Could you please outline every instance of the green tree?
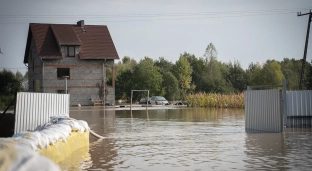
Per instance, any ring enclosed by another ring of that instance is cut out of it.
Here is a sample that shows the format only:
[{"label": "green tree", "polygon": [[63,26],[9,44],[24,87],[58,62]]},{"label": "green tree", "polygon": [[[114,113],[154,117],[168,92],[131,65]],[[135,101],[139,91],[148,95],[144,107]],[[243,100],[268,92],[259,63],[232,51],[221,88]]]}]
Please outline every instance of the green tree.
[{"label": "green tree", "polygon": [[191,91],[195,89],[195,85],[193,84],[191,84],[192,78],[191,79],[192,69],[189,63],[186,58],[186,57],[181,54],[179,59],[175,64],[173,67],[173,73],[177,79],[179,83],[180,93],[180,97],[184,100],[188,91]]},{"label": "green tree", "polygon": [[131,85],[133,84],[132,82],[133,76],[132,78],[133,73],[129,70],[126,70],[122,72],[117,76],[116,81],[115,89],[116,99],[125,99],[129,100],[129,99],[131,95]]},{"label": "green tree", "polygon": [[166,93],[165,92],[165,97],[166,99],[171,101],[175,100],[179,100],[180,98],[180,94],[179,83],[177,79],[171,72],[167,71],[168,72],[162,72],[163,78],[163,84],[162,84],[164,88]]},{"label": "green tree", "polygon": [[197,58],[194,54],[192,55],[188,53],[184,52],[183,57],[184,55],[192,68],[192,76],[191,74],[192,80],[192,82],[195,86],[196,84],[195,92],[203,92],[205,88],[206,85],[204,84],[203,79],[205,66],[205,62],[204,62],[203,58]]},{"label": "green tree", "polygon": [[281,85],[282,83],[282,79],[284,79],[285,78],[282,71],[281,67],[279,63],[273,60],[274,61],[267,60],[267,62],[261,67],[260,65],[256,66],[252,74],[252,84],[255,85]]},{"label": "green tree", "polygon": [[14,98],[15,94],[19,91],[23,91],[22,83],[23,77],[22,75],[18,70],[15,75],[13,72],[9,70],[3,69],[0,73],[0,109],[5,109],[11,102]]},{"label": "green tree", "polygon": [[308,90],[312,90],[312,64],[311,66],[312,61],[308,67],[309,71],[308,70],[307,77],[306,81],[307,83],[307,88]]},{"label": "green tree", "polygon": [[[286,58],[284,58],[283,61],[280,62],[281,67],[287,83],[287,89],[290,90],[298,90],[299,88],[300,79],[302,66],[302,60],[297,60],[293,58],[292,59]],[[309,75],[310,69],[311,64],[307,62],[306,65],[304,72],[304,80],[303,89],[307,89],[309,87],[307,87],[309,83],[308,79]]]},{"label": "green tree", "polygon": [[[149,90],[151,95],[156,95],[163,96],[165,95],[165,91],[163,87],[162,86],[163,79],[159,67],[158,67],[154,65],[154,61],[150,58],[146,57],[138,63],[134,69],[133,76],[132,88],[134,89],[145,90]],[[140,94],[142,93],[137,93]]]},{"label": "green tree", "polygon": [[165,57],[159,57],[159,59],[155,61],[155,66],[158,66],[161,70],[163,72],[167,72],[172,70],[173,63],[168,61],[165,59],[163,58]]},{"label": "green tree", "polygon": [[234,89],[235,94],[236,93],[244,91],[246,88],[247,83],[248,85],[248,78],[246,73],[241,66],[241,64],[236,59],[232,65],[231,61],[227,66],[228,70],[228,79],[231,83]]},{"label": "green tree", "polygon": [[164,88],[165,92],[165,98],[168,100],[175,100],[180,99],[180,95],[179,86],[177,78],[173,75],[171,71],[172,71],[173,63],[166,60],[162,57],[159,58],[159,59],[155,61],[155,66],[159,67],[160,69],[160,73],[162,74],[163,80],[162,87]]},{"label": "green tree", "polygon": [[18,91],[22,91],[23,90],[21,82],[22,82],[23,78],[22,74],[18,71],[17,71],[15,75],[12,71],[11,71],[4,69],[0,72],[0,95],[16,95],[14,94]]}]

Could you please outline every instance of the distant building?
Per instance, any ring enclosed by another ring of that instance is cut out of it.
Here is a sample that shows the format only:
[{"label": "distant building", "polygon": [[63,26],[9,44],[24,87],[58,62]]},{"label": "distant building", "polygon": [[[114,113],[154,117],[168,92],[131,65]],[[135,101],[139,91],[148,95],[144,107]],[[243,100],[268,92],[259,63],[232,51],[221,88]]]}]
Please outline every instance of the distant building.
[{"label": "distant building", "polygon": [[114,64],[114,60],[119,58],[114,44],[108,29],[106,25],[84,25],[84,21],[82,20],[75,25],[69,24],[50,24],[30,23],[29,28],[25,52],[24,59],[24,63],[28,64],[29,90],[31,92],[60,93],[64,93],[64,80],[63,76],[68,76],[67,86],[71,105],[90,105],[93,100],[99,100],[101,92],[105,92],[101,88],[104,78],[106,86],[106,101],[112,104],[115,102],[115,97]]}]

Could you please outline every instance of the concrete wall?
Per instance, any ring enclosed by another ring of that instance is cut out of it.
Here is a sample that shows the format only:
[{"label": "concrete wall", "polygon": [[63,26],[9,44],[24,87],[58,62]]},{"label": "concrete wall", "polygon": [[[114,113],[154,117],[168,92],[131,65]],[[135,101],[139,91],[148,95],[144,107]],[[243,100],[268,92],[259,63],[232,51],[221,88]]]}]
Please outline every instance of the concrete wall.
[{"label": "concrete wall", "polygon": [[[97,85],[102,83],[102,79],[106,77],[106,69],[103,69],[103,63],[105,67],[112,67],[114,64],[114,59],[109,59],[105,60],[103,59],[93,60],[89,59],[83,60],[79,59],[78,52],[79,48],[76,49],[76,57],[65,57],[64,54],[67,51],[61,46],[62,55],[62,59],[43,59],[43,64],[40,58],[38,58],[36,50],[32,40],[32,55],[34,58],[35,68],[32,72],[32,58],[29,58],[28,71],[29,69],[29,91],[33,93],[36,89],[33,85],[33,81],[39,80],[41,85],[40,92],[51,93],[57,93],[58,90],[64,90],[65,84],[63,78],[57,78],[57,68],[70,68],[70,77],[67,81],[67,88],[70,95],[70,105],[91,105],[93,100],[99,100],[100,98],[98,94],[100,89]],[[111,87],[107,87],[108,91],[106,101],[112,104],[116,103],[115,102],[115,90],[114,86],[109,86]],[[43,67],[44,69],[43,76],[42,73]]]}]

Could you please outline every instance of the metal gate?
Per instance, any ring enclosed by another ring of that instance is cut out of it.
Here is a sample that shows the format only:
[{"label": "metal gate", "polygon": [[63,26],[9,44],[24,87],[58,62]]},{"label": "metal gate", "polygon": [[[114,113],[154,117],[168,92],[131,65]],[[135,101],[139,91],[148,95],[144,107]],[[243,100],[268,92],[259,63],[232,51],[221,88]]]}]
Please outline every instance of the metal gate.
[{"label": "metal gate", "polygon": [[281,91],[277,89],[273,89],[271,90],[249,90],[245,91],[244,99],[245,101],[245,125],[246,131],[250,131],[271,132],[282,132],[283,128],[283,124],[281,108]]}]

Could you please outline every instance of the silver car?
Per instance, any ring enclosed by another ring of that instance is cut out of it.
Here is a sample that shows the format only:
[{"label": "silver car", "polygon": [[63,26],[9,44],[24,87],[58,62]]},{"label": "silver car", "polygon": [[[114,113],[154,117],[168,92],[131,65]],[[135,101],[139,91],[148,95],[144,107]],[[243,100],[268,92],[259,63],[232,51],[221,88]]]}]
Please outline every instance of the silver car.
[{"label": "silver car", "polygon": [[152,96],[150,99],[150,104],[161,105],[169,105],[168,101],[163,97],[161,96]]}]

